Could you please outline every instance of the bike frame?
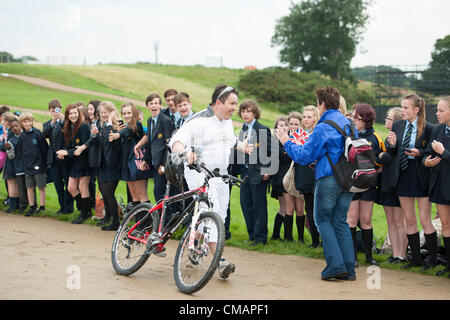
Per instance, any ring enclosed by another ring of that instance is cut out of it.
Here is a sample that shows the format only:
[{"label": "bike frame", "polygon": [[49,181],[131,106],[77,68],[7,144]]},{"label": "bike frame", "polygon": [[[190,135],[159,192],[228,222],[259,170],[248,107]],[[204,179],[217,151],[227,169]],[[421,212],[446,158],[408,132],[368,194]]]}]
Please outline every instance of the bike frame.
[{"label": "bike frame", "polygon": [[[170,197],[168,195],[170,192],[170,184],[168,181],[166,188],[166,196],[147,212],[146,216],[136,223],[127,233],[128,238],[142,243],[147,245],[148,239],[150,232],[146,231],[143,238],[139,238],[132,235],[132,232],[150,215],[157,210],[161,210],[161,212],[158,232],[162,233],[161,242],[157,247],[157,251],[161,250],[164,245],[183,222],[187,220],[190,213],[193,208],[198,207],[199,202],[206,198],[207,200],[208,185],[206,184],[198,188]],[[188,198],[193,197],[195,198],[183,212],[175,214],[163,229],[162,225],[167,206],[173,203],[188,199]],[[192,228],[190,232],[195,233]]]}]

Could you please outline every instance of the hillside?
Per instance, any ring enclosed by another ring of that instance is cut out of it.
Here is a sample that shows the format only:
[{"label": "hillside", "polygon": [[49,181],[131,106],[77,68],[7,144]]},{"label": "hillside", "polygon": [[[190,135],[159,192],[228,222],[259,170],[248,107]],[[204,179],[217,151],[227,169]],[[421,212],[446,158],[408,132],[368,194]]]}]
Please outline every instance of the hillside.
[{"label": "hillside", "polygon": [[[189,66],[157,65],[141,63],[135,64],[120,64],[89,66],[66,66],[32,65],[13,63],[0,63],[0,73],[7,73],[30,76],[52,81],[61,84],[89,90],[102,92],[140,100],[143,106],[145,98],[151,93],[156,92],[162,96],[166,89],[172,88],[189,93],[193,104],[194,111],[202,110],[210,101],[212,92],[215,85],[221,83],[226,83],[232,86],[238,86],[239,77],[250,71],[242,69],[216,68],[208,68],[201,66]],[[73,101],[73,96],[66,93],[48,92],[48,89],[43,89],[0,77],[1,86],[0,90],[3,104],[16,105],[30,108],[46,110],[49,96],[60,96],[64,105]],[[275,119],[282,114],[272,103],[259,103],[263,111],[261,122],[272,129]],[[88,101],[94,99],[105,100],[99,97],[83,95],[76,95],[76,101]],[[240,101],[247,98],[255,98],[241,91]],[[233,120],[242,121],[235,112]],[[119,108],[122,102],[112,99]],[[359,85],[367,90],[367,82]],[[146,116],[148,114],[146,108],[141,108]]]}]

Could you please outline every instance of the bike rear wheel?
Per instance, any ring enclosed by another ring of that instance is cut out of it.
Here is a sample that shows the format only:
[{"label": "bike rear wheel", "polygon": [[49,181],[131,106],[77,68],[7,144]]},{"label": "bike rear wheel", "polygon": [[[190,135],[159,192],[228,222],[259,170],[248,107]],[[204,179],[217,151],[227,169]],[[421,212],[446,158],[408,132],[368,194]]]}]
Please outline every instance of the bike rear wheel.
[{"label": "bike rear wheel", "polygon": [[141,203],[126,214],[120,226],[115,235],[112,248],[111,255],[112,264],[115,272],[121,275],[129,275],[140,269],[145,263],[149,257],[150,253],[146,253],[146,244],[134,239],[129,238],[129,232],[140,220],[140,224],[131,232],[130,236],[143,240],[147,240],[152,231],[152,220],[151,215],[147,213],[153,206],[149,203]]},{"label": "bike rear wheel", "polygon": [[[205,286],[211,278],[217,268],[222,255],[225,241],[225,234],[224,223],[218,214],[214,212],[204,212],[200,214],[195,230],[198,237],[194,251],[189,250],[189,241],[191,230],[191,226],[188,227],[180,240],[175,257],[174,268],[174,276],[177,287],[184,293],[190,294],[199,290]],[[215,246],[215,252],[210,248]]]}]

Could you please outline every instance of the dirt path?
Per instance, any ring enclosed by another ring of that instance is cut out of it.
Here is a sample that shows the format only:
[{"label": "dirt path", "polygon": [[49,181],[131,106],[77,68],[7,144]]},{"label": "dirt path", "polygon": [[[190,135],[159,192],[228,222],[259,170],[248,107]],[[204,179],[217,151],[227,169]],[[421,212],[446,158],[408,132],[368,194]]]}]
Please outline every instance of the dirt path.
[{"label": "dirt path", "polygon": [[[39,78],[21,75],[11,74],[7,74],[12,78],[26,82],[34,85],[48,88],[58,90],[75,93],[91,95],[103,97],[109,99],[113,99],[125,102],[131,102],[137,106],[145,107],[144,101],[139,100],[112,94],[84,89],[70,86],[64,85],[51,81]],[[233,120],[234,127],[239,127],[243,124],[241,122]],[[37,112],[42,114],[42,110],[40,110]],[[43,113],[44,114],[48,113]]]},{"label": "dirt path", "polygon": [[81,94],[92,95],[103,97],[109,99],[113,99],[125,102],[131,102],[138,106],[144,106],[144,101],[139,100],[112,94],[84,89],[65,85],[61,84],[51,81],[39,78],[32,77],[23,75],[9,74],[10,77],[38,86],[44,87],[56,90],[64,91],[69,92]]},{"label": "dirt path", "polygon": [[[324,266],[323,260],[300,257],[258,253],[230,247],[226,247],[225,256],[236,264],[238,270],[226,281],[222,281],[216,273],[204,289],[190,296],[181,293],[177,290],[173,277],[173,263],[177,242],[169,240],[166,258],[151,257],[143,267],[132,276],[126,277],[115,274],[110,261],[110,251],[114,233],[101,231],[97,227],[89,225],[76,225],[48,218],[32,217],[28,218],[18,215],[10,215],[0,211],[0,284],[0,299],[129,299],[133,300],[144,299],[161,300],[184,299],[211,299],[216,300],[237,299],[383,299],[450,299],[450,280],[406,272],[401,272],[381,269],[381,289],[367,289],[367,279],[372,275],[366,273],[366,267],[357,268],[357,280],[352,282],[328,282],[320,280],[320,272]],[[80,289],[68,289],[67,282],[73,275],[70,266],[76,266],[80,271]]]}]

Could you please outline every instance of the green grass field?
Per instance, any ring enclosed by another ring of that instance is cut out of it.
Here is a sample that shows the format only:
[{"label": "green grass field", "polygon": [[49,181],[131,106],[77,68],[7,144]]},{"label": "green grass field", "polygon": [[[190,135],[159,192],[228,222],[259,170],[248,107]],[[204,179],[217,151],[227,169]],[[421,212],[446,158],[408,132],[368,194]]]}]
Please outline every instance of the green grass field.
[{"label": "green grass field", "polygon": [[[153,90],[162,95],[166,88],[175,87],[181,91],[186,90],[193,98],[195,110],[203,109],[209,101],[212,90],[216,83],[225,82],[236,86],[239,76],[246,70],[224,69],[217,70],[201,67],[183,67],[142,64],[126,65],[105,65],[88,67],[76,66],[33,66],[17,64],[0,64],[0,73],[15,73],[39,77],[64,84],[86,89],[127,96],[131,98],[144,99],[147,94]],[[79,101],[87,102],[93,99],[104,100],[99,97],[70,93],[38,87],[10,78],[0,77],[0,103],[32,109],[47,110],[48,101],[57,97],[64,105]],[[305,244],[270,241],[267,246],[250,247],[242,242],[248,238],[239,201],[239,188],[233,188],[230,204],[232,213],[231,226],[232,237],[226,245],[275,254],[291,254],[323,259],[323,252],[322,248],[314,249],[307,248],[311,242],[309,232],[305,232]],[[377,241],[377,247],[381,247],[387,232],[385,215],[382,206],[375,205],[373,213],[374,234]],[[56,192],[50,183],[47,187],[47,216],[69,221],[73,220],[77,214],[67,216],[57,217],[55,213],[58,209]],[[274,217],[278,210],[278,202],[268,194],[268,221],[269,239],[272,233]],[[272,108],[262,105],[263,123],[272,128],[275,120],[280,114]],[[121,182],[116,192],[116,197],[126,200],[125,182]],[[385,263],[388,255],[376,257],[381,263],[382,268],[399,269],[399,267]],[[376,124],[375,129],[384,139],[388,132],[383,125]],[[148,192],[153,203],[153,181],[149,180]],[[0,189],[0,198],[5,199],[7,194],[3,183]],[[47,120],[47,116],[35,114],[36,121],[43,122]],[[120,108],[121,101],[112,101]],[[360,254],[359,260],[363,262],[364,256]],[[424,274],[434,274],[435,271],[428,271]],[[233,120],[240,120],[235,114]],[[433,205],[433,218],[436,211]],[[294,237],[296,237],[296,231],[294,226]],[[148,111],[144,110],[147,119]],[[241,95],[240,100],[246,97]],[[418,272],[417,268],[412,271]]]}]

